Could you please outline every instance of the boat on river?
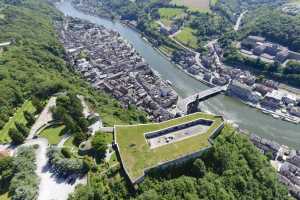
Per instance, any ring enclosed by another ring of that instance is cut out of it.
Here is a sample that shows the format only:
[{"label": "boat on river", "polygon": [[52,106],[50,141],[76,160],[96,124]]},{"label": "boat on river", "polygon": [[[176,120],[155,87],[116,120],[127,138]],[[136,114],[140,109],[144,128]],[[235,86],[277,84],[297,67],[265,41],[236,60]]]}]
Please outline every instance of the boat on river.
[{"label": "boat on river", "polygon": [[171,86],[173,86],[173,84],[170,80],[166,80],[167,83]]},{"label": "boat on river", "polygon": [[272,117],[276,119],[280,119],[280,116],[276,114],[272,114]]}]

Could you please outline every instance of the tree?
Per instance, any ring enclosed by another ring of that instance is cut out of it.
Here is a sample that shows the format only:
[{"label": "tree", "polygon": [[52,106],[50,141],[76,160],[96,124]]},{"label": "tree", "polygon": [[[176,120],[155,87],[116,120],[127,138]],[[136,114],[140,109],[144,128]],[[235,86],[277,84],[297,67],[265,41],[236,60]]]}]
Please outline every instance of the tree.
[{"label": "tree", "polygon": [[72,154],[69,148],[67,147],[63,147],[61,150],[61,152],[65,158],[71,158]]},{"label": "tree", "polygon": [[93,149],[97,157],[102,157],[105,153],[107,148],[107,144],[103,136],[103,134],[96,134],[92,140],[91,144],[92,144]]},{"label": "tree", "polygon": [[83,143],[82,142],[87,140],[88,139],[88,135],[86,133],[80,132],[76,132],[74,135],[74,144],[78,146],[81,144],[79,143]]},{"label": "tree", "polygon": [[266,156],[268,160],[272,160],[273,158],[273,156],[272,151],[267,151],[269,152],[266,152],[265,156]]},{"label": "tree", "polygon": [[29,111],[24,111],[23,114],[27,122],[27,124],[25,125],[29,126],[33,125],[35,121],[35,118],[32,113],[28,112]]},{"label": "tree", "polygon": [[9,157],[4,157],[6,158],[0,158],[0,194],[5,191],[2,191],[3,189],[6,190],[9,185],[9,183],[12,178],[14,174],[13,158]]},{"label": "tree", "polygon": [[206,171],[206,167],[203,161],[204,160],[198,159],[197,159],[193,162],[193,166],[192,171],[195,177],[201,178],[205,175]]},{"label": "tree", "polygon": [[17,145],[22,144],[25,140],[26,139],[23,134],[16,129],[15,128],[11,128],[9,131],[9,133],[8,133],[12,141],[12,143]]},{"label": "tree", "polygon": [[40,99],[39,99],[35,96],[33,96],[32,99],[32,103],[33,105],[36,109],[37,113],[43,112],[42,111],[44,107],[43,104]]},{"label": "tree", "polygon": [[5,126],[5,122],[4,121],[0,119],[0,129],[1,129]]},{"label": "tree", "polygon": [[12,200],[36,200],[38,195],[38,191],[39,179],[35,172],[36,168],[36,161],[35,150],[32,146],[30,147],[19,147],[16,153],[13,163],[15,170],[14,172],[14,176],[11,181],[9,187],[9,193],[11,197]]},{"label": "tree", "polygon": [[18,131],[26,138],[29,134],[29,130],[25,125],[18,122],[15,122],[15,125]]},{"label": "tree", "polygon": [[83,170],[87,172],[91,170],[95,171],[96,167],[94,160],[90,157],[88,156],[84,156],[83,163]]}]

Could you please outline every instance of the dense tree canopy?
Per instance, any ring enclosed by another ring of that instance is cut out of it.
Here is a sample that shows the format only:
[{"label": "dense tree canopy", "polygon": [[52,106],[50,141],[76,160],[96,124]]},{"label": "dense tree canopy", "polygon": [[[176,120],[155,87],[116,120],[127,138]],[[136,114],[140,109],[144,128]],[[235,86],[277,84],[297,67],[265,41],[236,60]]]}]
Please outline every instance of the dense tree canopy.
[{"label": "dense tree canopy", "polygon": [[9,157],[3,157],[5,158],[0,158],[0,194],[6,190],[7,190],[7,188],[11,179],[13,178],[14,172],[13,158]]},{"label": "dense tree canopy", "polygon": [[105,154],[107,147],[107,142],[105,140],[104,134],[106,133],[100,133],[96,134],[93,138],[91,143],[92,145],[92,147],[96,156],[97,157],[101,157]]},{"label": "dense tree canopy", "polygon": [[36,166],[35,149],[32,147],[21,147],[17,150],[17,154],[16,156],[13,160],[14,171],[14,175],[10,183],[9,188],[9,193],[11,197],[12,200],[33,200],[37,199],[38,193],[39,179],[35,172],[36,170]]},{"label": "dense tree canopy", "polygon": [[215,14],[207,13],[197,13],[195,14],[194,14],[190,24],[191,27],[196,30],[196,33],[199,38],[199,40],[206,41],[220,36],[231,29],[232,25],[226,19]]}]

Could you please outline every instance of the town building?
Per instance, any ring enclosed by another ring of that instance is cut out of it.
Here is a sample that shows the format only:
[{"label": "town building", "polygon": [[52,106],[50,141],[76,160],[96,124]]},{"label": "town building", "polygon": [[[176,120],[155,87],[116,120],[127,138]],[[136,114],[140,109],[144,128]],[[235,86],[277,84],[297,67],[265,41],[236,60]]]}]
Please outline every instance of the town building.
[{"label": "town building", "polygon": [[71,18],[67,18],[64,28],[61,31],[60,38],[66,49],[67,55],[72,61],[74,70],[81,74],[94,88],[104,91],[112,95],[122,103],[122,107],[127,108],[132,104],[148,113],[151,119],[158,121],[169,119],[175,116],[168,110],[177,103],[178,96],[174,89],[165,81],[160,78],[149,66],[141,56],[133,49],[132,45],[122,38],[119,33],[91,23]]},{"label": "town building", "polygon": [[236,80],[232,80],[230,84],[229,83],[228,91],[229,95],[237,97],[243,100],[248,101],[251,99],[252,93],[252,88],[249,86]]},{"label": "town building", "polygon": [[276,90],[274,90],[270,93],[267,93],[264,98],[262,102],[261,103],[262,106],[269,108],[273,110],[279,109],[280,108],[282,104],[282,103],[281,99],[282,101],[283,94],[280,92]]},{"label": "town building", "polygon": [[252,57],[253,55],[256,56],[266,62],[278,62],[283,64],[286,60],[295,60],[300,61],[300,54],[296,52],[292,51],[291,51],[287,48],[275,43],[269,42],[266,41],[266,38],[258,36],[248,36],[248,37],[242,40],[240,44],[241,48],[241,53],[242,51],[244,55]]},{"label": "town building", "polygon": [[194,75],[198,75],[201,71],[201,67],[197,65],[195,65],[191,66],[188,70],[188,72]]}]

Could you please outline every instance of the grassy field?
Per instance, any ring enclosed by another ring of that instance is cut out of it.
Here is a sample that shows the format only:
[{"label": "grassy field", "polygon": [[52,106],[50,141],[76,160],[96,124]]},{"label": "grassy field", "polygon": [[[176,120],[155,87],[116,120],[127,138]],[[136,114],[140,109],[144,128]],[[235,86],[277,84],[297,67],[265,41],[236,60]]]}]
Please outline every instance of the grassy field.
[{"label": "grassy field", "polygon": [[195,30],[194,30],[189,27],[184,27],[181,32],[176,35],[175,38],[176,40],[185,45],[189,47],[194,48],[194,49],[198,47],[198,42],[197,38],[194,33]]},{"label": "grassy field", "polygon": [[73,136],[71,137],[65,142],[63,146],[66,147],[70,148],[72,152],[76,154],[77,152],[78,154],[78,148],[75,144],[74,146],[74,137]]},{"label": "grassy field", "polygon": [[[209,12],[210,10],[210,0],[172,0],[171,2],[174,4],[182,6],[186,6],[187,7],[191,10],[194,11],[205,12]],[[212,0],[212,3],[214,3],[218,0]]]},{"label": "grassy field", "polygon": [[210,4],[211,6],[215,6],[218,2],[220,0],[210,0]]},{"label": "grassy field", "polygon": [[58,144],[61,138],[61,136],[65,133],[63,132],[65,127],[64,125],[56,125],[51,127],[50,127],[41,132],[40,135],[42,137],[44,137],[48,139],[49,144],[55,145]]},{"label": "grassy field", "polygon": [[117,163],[118,163],[117,157],[115,152],[114,152],[111,157],[109,161],[109,165],[112,166]]},{"label": "grassy field", "polygon": [[[124,162],[124,165],[132,179],[134,179],[142,175],[143,175],[144,169],[154,166],[159,163],[175,159],[184,155],[197,151],[210,145],[208,140],[212,131],[221,124],[222,120],[221,118],[206,114],[202,113],[196,113],[191,115],[157,124],[153,124],[126,126],[117,126],[115,132],[120,151],[121,156]],[[183,123],[195,120],[201,118],[214,120],[214,122],[208,130],[207,133],[202,134],[180,141],[159,147],[154,149],[150,149],[144,136],[144,133],[161,129]]]},{"label": "grassy field", "polygon": [[19,108],[17,110],[14,116],[13,115],[10,119],[0,131],[0,143],[3,143],[10,142],[10,139],[8,135],[8,132],[10,128],[15,128],[15,122],[17,122],[21,123],[26,124],[27,122],[23,114],[24,111],[28,111],[32,113],[36,112],[35,111],[35,109],[32,104],[31,101],[25,101],[23,105]]},{"label": "grassy field", "polygon": [[113,134],[111,133],[100,133],[104,135],[104,140],[105,140],[107,144],[112,144],[113,140]]},{"label": "grassy field", "polygon": [[177,8],[161,8],[158,10],[160,17],[160,19],[163,24],[167,26],[171,26],[173,21],[174,21],[174,19],[182,17],[185,11],[183,10],[185,9]]},{"label": "grassy field", "polygon": [[8,192],[0,195],[0,200],[10,200],[10,198],[8,196]]}]

